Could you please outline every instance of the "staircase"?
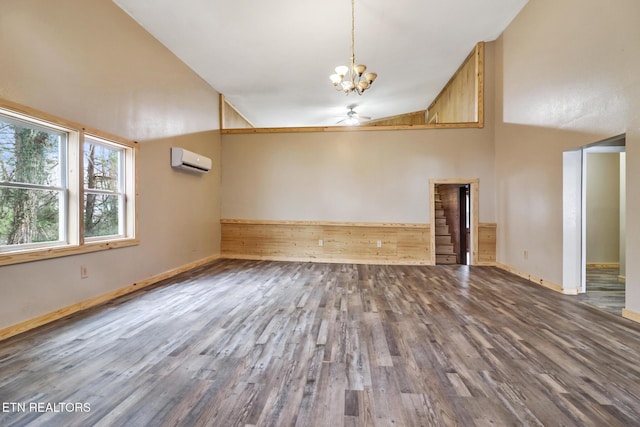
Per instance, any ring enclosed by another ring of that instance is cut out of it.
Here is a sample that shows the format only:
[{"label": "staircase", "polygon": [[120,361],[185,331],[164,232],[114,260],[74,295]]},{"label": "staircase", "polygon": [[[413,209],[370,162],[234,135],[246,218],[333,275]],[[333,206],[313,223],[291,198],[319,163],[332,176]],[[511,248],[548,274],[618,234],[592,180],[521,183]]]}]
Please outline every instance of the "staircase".
[{"label": "staircase", "polygon": [[444,209],[437,186],[436,186],[434,194],[435,212],[435,235],[436,257],[436,264],[457,264],[457,256],[455,252],[454,247],[444,211]]}]

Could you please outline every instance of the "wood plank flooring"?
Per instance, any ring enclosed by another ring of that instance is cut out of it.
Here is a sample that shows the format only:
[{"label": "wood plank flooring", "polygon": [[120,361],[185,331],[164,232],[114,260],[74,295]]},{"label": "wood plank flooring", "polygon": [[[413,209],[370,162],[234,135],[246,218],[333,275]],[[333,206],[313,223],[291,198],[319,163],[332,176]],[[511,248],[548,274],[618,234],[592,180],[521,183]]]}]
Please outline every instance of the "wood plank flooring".
[{"label": "wood plank flooring", "polygon": [[586,270],[586,293],[579,295],[581,301],[595,306],[610,313],[620,316],[625,305],[625,283],[618,281],[619,272],[619,268],[590,268]]},{"label": "wood plank flooring", "polygon": [[555,293],[493,267],[441,266],[389,266],[221,260],[151,288],[0,343],[0,425],[9,426],[465,426],[563,425],[568,426],[640,426],[640,325],[598,310],[572,297]]}]

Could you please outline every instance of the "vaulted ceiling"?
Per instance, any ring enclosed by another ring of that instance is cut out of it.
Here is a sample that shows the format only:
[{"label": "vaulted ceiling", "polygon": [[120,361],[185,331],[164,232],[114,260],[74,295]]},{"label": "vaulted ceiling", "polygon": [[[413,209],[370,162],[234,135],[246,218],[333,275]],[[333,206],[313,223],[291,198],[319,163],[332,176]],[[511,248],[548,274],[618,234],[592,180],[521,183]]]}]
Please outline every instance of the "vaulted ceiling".
[{"label": "vaulted ceiling", "polygon": [[371,88],[361,96],[335,91],[328,77],[337,65],[349,65],[351,44],[351,0],[272,0],[268,1],[240,0],[116,0],[113,1],[220,93],[257,127],[331,126],[345,117],[348,105],[357,104],[357,112],[375,119],[425,109],[479,41],[492,41],[501,33],[523,7],[528,0],[355,0],[355,61],[365,64],[379,76]]}]

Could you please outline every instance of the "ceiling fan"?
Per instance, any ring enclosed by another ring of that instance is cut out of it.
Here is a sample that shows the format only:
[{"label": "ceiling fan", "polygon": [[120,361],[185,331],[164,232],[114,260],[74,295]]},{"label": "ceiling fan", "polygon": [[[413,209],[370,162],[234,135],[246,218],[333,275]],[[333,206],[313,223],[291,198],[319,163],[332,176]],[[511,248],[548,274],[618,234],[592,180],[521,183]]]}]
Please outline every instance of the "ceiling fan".
[{"label": "ceiling fan", "polygon": [[356,104],[352,104],[347,107],[348,111],[345,118],[337,122],[337,125],[343,123],[347,125],[356,125],[360,124],[361,120],[368,121],[366,120],[371,120],[371,117],[358,115],[355,109],[357,106]]}]

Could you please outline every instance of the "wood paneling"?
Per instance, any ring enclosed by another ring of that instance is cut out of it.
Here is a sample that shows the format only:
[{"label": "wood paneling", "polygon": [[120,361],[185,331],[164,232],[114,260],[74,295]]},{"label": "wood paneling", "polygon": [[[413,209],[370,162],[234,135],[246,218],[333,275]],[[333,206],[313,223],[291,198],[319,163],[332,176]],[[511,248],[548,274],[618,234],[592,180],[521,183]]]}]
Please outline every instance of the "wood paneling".
[{"label": "wood paneling", "polygon": [[483,101],[484,97],[483,90],[484,42],[478,44],[427,109],[427,119],[429,123],[434,123],[433,117],[437,117],[436,123],[483,122]]},{"label": "wood paneling", "polygon": [[478,244],[478,265],[495,265],[496,259],[496,231],[497,227],[496,224],[488,223],[480,223],[478,230]]},{"label": "wood paneling", "polygon": [[429,259],[428,244],[429,225],[409,224],[382,224],[302,222],[289,221],[279,222],[222,220],[222,255],[226,257],[279,260],[407,264],[427,264]]},{"label": "wood paneling", "polygon": [[221,93],[220,98],[220,129],[237,129],[254,128],[253,124],[232,105],[231,105]]},{"label": "wood paneling", "polygon": [[[431,264],[430,245],[430,224],[368,223],[346,223],[303,221],[263,221],[222,219],[221,222],[222,236],[221,248],[223,257],[232,258],[329,262],[351,262],[371,264]],[[491,263],[495,258],[495,224],[482,224],[481,238],[479,263]],[[382,244],[378,248],[378,240]]]},{"label": "wood paneling", "polygon": [[363,125],[368,126],[386,126],[409,125],[426,125],[426,110],[421,110],[415,112],[372,120],[363,123]]}]

